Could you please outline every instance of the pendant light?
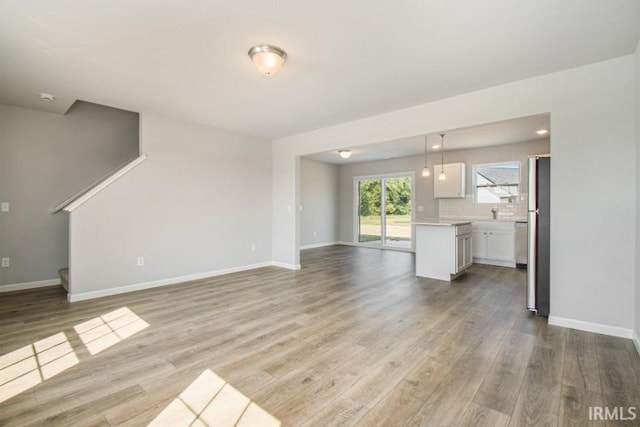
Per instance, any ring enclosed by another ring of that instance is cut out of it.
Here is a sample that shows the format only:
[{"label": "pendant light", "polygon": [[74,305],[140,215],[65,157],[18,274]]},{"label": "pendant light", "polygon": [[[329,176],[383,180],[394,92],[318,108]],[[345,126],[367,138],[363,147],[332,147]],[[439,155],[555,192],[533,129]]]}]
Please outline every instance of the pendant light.
[{"label": "pendant light", "polygon": [[445,134],[443,133],[444,134],[440,134],[441,138],[441,171],[439,175],[438,180],[442,181],[446,180],[446,176],[444,172],[444,138]]},{"label": "pendant light", "polygon": [[426,135],[425,136],[425,142],[424,161],[424,167],[422,173],[422,177],[429,177],[431,174],[429,169],[427,165],[427,145],[428,139]]}]

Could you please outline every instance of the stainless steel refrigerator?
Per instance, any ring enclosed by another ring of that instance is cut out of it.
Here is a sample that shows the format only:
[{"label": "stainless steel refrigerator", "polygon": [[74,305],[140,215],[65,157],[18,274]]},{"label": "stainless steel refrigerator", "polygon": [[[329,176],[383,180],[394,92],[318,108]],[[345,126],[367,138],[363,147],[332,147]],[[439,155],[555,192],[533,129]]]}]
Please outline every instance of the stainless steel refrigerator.
[{"label": "stainless steel refrigerator", "polygon": [[535,312],[539,315],[549,317],[550,297],[549,285],[550,281],[549,267],[550,259],[550,155],[539,155],[529,157],[528,162],[529,171],[528,204],[528,229],[527,282],[527,309]]}]

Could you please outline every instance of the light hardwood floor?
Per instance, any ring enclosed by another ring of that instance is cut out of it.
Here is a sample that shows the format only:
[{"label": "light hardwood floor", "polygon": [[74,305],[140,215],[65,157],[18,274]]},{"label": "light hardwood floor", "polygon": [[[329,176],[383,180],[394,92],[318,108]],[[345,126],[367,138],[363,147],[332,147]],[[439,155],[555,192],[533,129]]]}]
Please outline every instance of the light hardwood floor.
[{"label": "light hardwood floor", "polygon": [[[588,423],[589,406],[640,407],[640,360],[631,341],[551,326],[525,311],[525,271],[477,265],[452,284],[414,276],[414,255],[407,253],[338,246],[302,251],[302,271],[267,268],[83,302],[68,304],[60,287],[0,295],[1,379],[5,401],[0,404],[0,424],[61,426],[146,425],[161,415],[174,414],[170,425],[180,425],[174,410],[183,402],[200,421],[210,421],[217,397],[193,389],[195,383],[213,387],[214,380],[193,381],[201,375],[223,379],[229,393],[247,398],[240,413],[223,416],[249,421],[246,403],[250,400],[287,426],[359,425],[364,426],[529,426],[640,425],[640,421]],[[199,409],[188,403],[189,392],[206,401]],[[216,405],[229,412],[238,401]],[[26,375],[34,375],[34,383],[25,382]]]}]

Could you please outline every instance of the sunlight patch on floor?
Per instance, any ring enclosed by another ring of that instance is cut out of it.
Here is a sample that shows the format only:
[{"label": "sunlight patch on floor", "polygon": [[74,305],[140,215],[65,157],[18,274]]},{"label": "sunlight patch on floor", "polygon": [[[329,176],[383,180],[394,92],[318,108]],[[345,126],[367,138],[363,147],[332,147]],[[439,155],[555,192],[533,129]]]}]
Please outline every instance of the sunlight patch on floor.
[{"label": "sunlight patch on floor", "polygon": [[[31,388],[79,363],[79,360],[65,333],[61,332],[13,351],[0,357],[0,403]],[[147,323],[125,306],[119,309],[73,327],[90,353],[94,355],[148,327]]]},{"label": "sunlight patch on floor", "polygon": [[208,368],[197,378],[150,423],[150,427],[208,426],[271,427],[279,427],[282,423],[210,370]]},{"label": "sunlight patch on floor", "polygon": [[147,323],[125,306],[119,309],[82,323],[74,327],[80,338],[87,348],[90,354],[94,355],[148,327]]},{"label": "sunlight patch on floor", "polygon": [[0,357],[0,403],[16,395],[23,392],[77,364],[79,361],[65,334],[62,332],[18,349]]}]

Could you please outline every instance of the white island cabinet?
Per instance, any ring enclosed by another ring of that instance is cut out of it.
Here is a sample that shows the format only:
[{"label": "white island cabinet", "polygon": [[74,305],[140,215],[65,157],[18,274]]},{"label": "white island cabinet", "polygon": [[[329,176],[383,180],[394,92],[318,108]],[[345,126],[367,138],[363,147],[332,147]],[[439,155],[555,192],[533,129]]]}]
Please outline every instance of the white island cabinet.
[{"label": "white island cabinet", "polygon": [[436,219],[431,221],[415,223],[416,231],[416,272],[417,276],[449,281],[465,271],[472,263],[472,230],[471,223],[467,221],[448,221]]}]

